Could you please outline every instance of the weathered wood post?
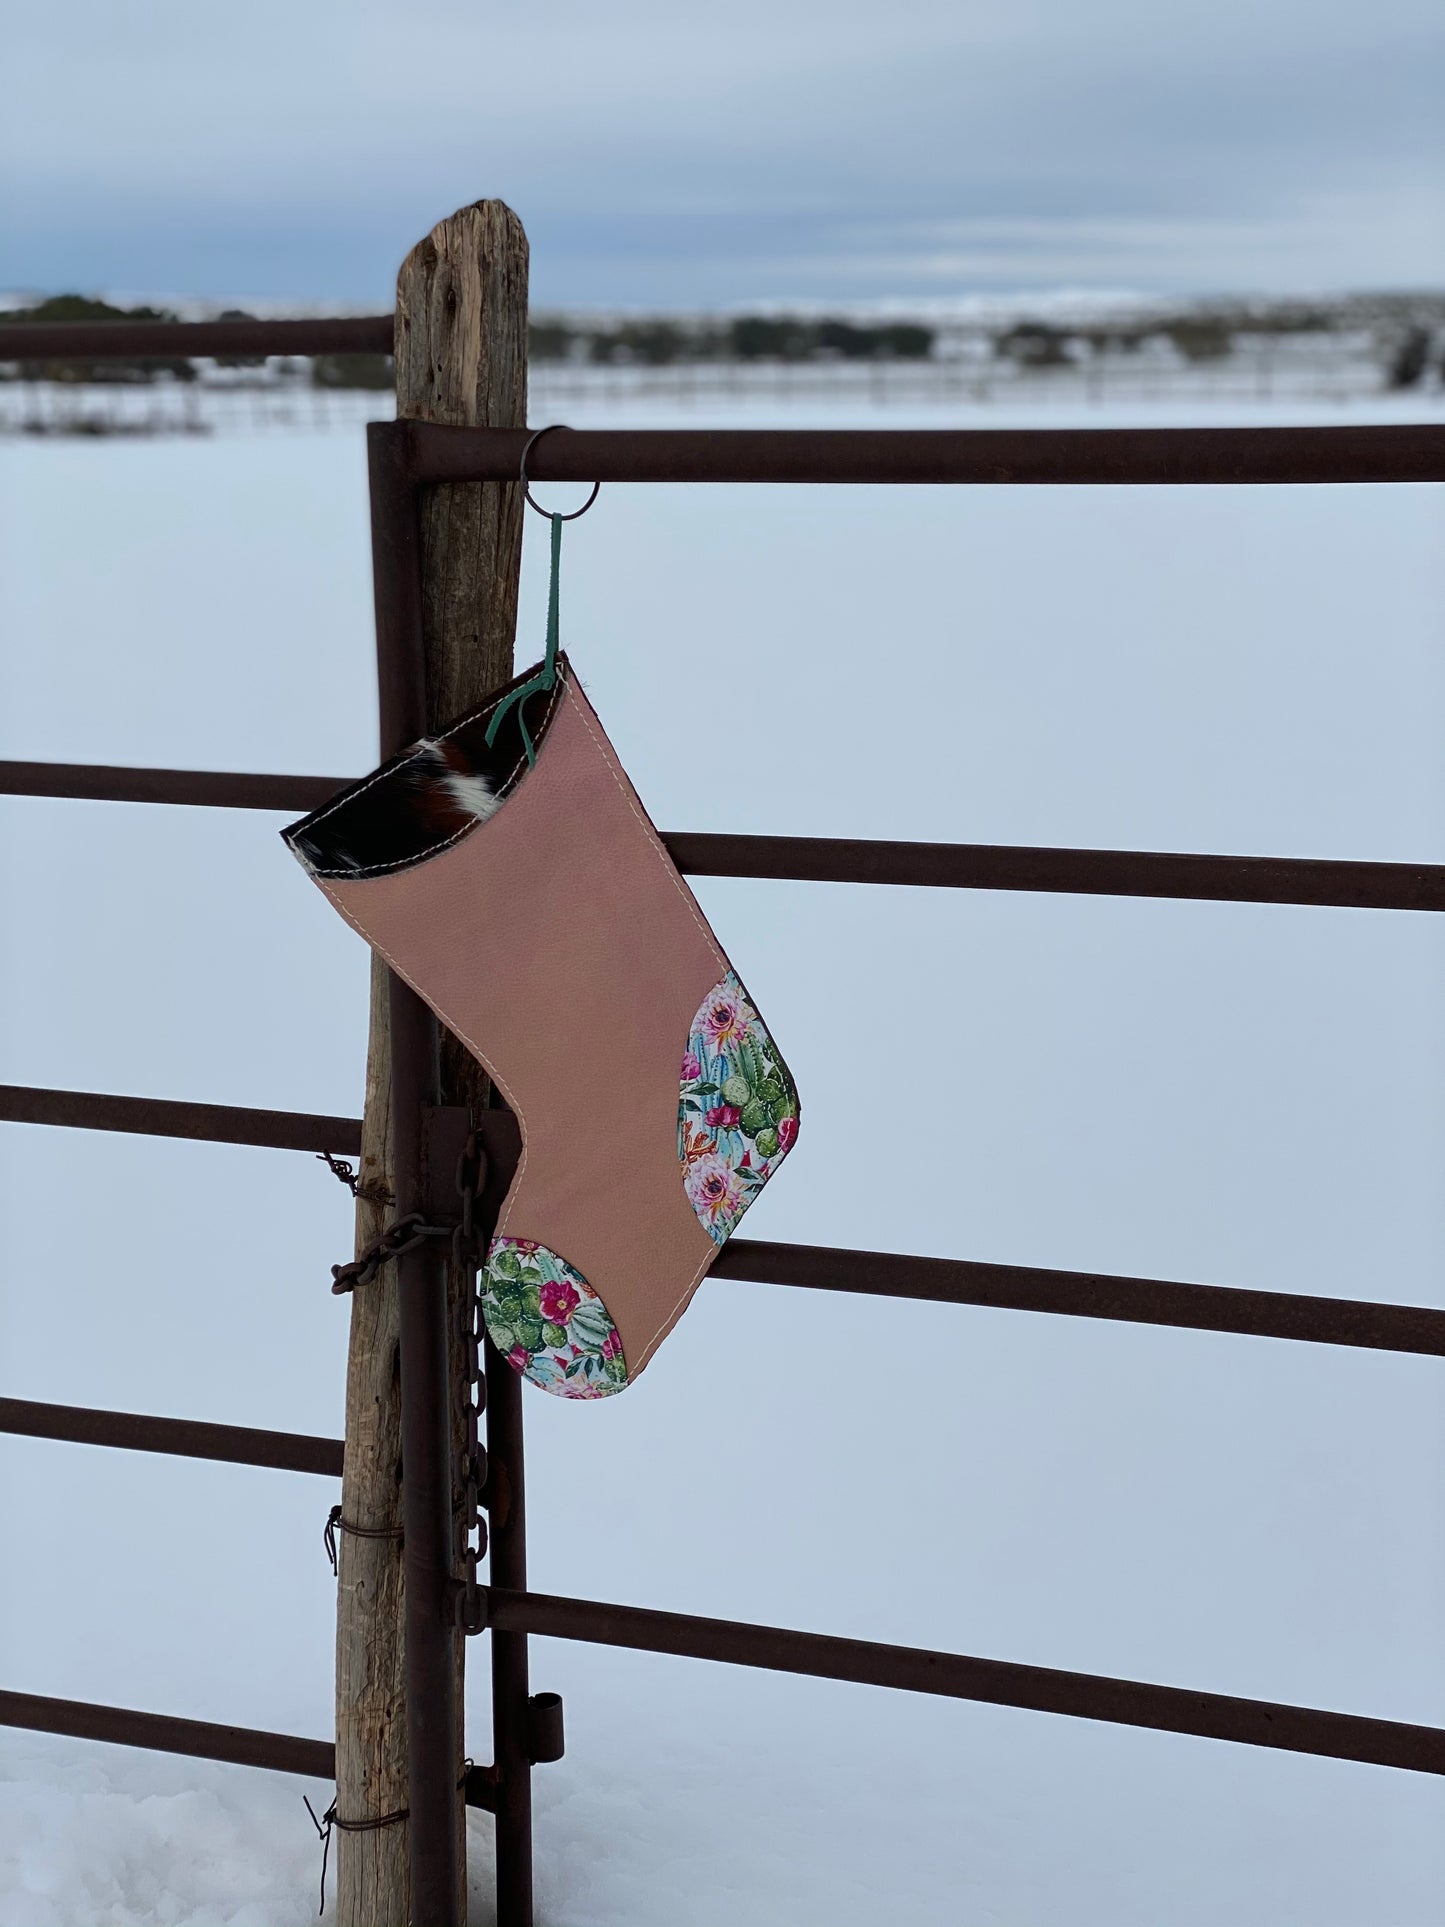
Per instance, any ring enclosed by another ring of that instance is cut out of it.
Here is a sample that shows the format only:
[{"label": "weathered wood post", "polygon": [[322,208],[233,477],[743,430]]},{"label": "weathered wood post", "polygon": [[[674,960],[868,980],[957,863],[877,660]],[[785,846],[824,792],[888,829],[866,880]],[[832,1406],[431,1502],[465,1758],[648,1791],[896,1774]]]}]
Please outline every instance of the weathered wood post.
[{"label": "weathered wood post", "polygon": [[[337,1811],[346,1821],[383,1819],[407,1807],[400,1473],[399,1329],[396,1266],[388,1265],[353,1298],[347,1389],[343,1519],[374,1537],[344,1531],[340,1540],[337,1644]],[[398,416],[454,425],[520,427],[526,420],[527,241],[518,218],[500,201],[480,201],[444,220],[406,256],[397,281],[395,355]],[[427,728],[440,727],[512,677],[522,514],[520,491],[511,485],[473,484],[430,488],[421,507]],[[408,1927],[409,1827],[404,1820],[368,1831],[342,1831],[336,1844],[339,1927]],[[358,1250],[385,1228],[392,1204],[391,1083],[388,970],[374,961],[357,1232]],[[486,1080],[473,1058],[442,1034],[440,1103],[480,1108],[487,1100]],[[462,1361],[472,1279],[453,1270],[448,1281],[454,1389],[453,1438],[458,1453],[465,1439]],[[457,1633],[457,1732],[462,1733],[463,1634]],[[456,1826],[465,1838],[465,1809],[459,1787]]]}]

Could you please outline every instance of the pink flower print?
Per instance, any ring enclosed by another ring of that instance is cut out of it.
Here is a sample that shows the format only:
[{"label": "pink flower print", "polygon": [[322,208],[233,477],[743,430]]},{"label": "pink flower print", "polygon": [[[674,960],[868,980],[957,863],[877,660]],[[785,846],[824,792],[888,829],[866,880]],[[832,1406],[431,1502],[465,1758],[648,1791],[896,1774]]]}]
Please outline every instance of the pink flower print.
[{"label": "pink flower print", "polygon": [[682,1078],[684,1082],[700,1080],[702,1074],[702,1068],[701,1063],[696,1053],[690,1049],[685,1053],[682,1063]]},{"label": "pink flower print", "polygon": [[521,1255],[534,1255],[540,1248],[537,1241],[520,1238],[498,1238],[497,1243],[501,1248],[510,1249]]},{"label": "pink flower print", "polygon": [[564,1281],[543,1281],[540,1293],[540,1308],[543,1319],[559,1326],[565,1326],[580,1301],[580,1295],[572,1285]]},{"label": "pink flower print", "polygon": [[519,1372],[525,1372],[531,1361],[530,1355],[524,1346],[516,1344],[507,1355],[507,1363]]},{"label": "pink flower print", "polygon": [[726,980],[711,996],[701,1014],[701,1029],[715,1051],[722,1052],[746,1036],[750,1028],[751,1014],[739,988]]},{"label": "pink flower print", "polygon": [[784,1117],[777,1122],[776,1130],[779,1141],[780,1151],[785,1152],[790,1149],[797,1136],[797,1117]]},{"label": "pink flower print", "polygon": [[715,1153],[704,1153],[688,1166],[685,1177],[685,1186],[695,1211],[707,1228],[721,1220],[725,1222],[740,1212],[744,1203],[741,1185],[735,1172]]},{"label": "pink flower print", "polygon": [[601,1349],[603,1359],[609,1359],[621,1355],[621,1344],[620,1335],[614,1325],[604,1341]]},{"label": "pink flower print", "polygon": [[720,1105],[708,1109],[705,1114],[705,1121],[710,1127],[724,1129],[735,1129],[740,1122],[741,1112],[738,1107],[730,1105]]}]

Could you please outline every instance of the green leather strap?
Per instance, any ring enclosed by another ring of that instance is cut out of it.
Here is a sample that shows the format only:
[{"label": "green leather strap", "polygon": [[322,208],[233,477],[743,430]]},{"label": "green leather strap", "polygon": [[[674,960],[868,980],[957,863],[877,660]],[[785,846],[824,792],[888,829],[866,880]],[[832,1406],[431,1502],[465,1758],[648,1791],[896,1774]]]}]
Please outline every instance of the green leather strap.
[{"label": "green leather strap", "polygon": [[559,574],[563,515],[554,513],[549,516],[551,527],[549,595],[544,663],[537,673],[509,694],[499,706],[488,726],[485,739],[489,748],[493,745],[503,720],[513,707],[517,708],[517,718],[529,767],[535,766],[536,756],[533,741],[525,720],[524,704],[533,694],[552,690],[556,680],[556,660],[559,642]]}]

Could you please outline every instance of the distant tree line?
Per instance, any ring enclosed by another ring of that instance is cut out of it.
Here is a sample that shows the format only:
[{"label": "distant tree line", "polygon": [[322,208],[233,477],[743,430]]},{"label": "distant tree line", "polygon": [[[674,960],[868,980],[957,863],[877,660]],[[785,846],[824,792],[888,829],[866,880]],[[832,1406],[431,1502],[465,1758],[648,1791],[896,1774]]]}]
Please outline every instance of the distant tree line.
[{"label": "distant tree line", "polygon": [[[1136,353],[1147,345],[1166,341],[1182,359],[1195,365],[1223,361],[1235,352],[1240,335],[1306,335],[1363,327],[1372,334],[1386,387],[1403,391],[1445,376],[1445,309],[1436,298],[1422,306],[1403,297],[1347,297],[1334,304],[1280,301],[1255,305],[1216,303],[1071,325],[1030,317],[976,328],[986,351],[1029,371],[1078,366],[1098,356]],[[866,322],[840,318],[754,313],[729,318],[645,317],[611,320],[538,315],[530,326],[530,355],[535,362],[654,367],[693,362],[921,361],[936,354],[940,331],[916,321]],[[186,383],[198,379],[197,361],[181,356],[4,362],[4,325],[17,322],[176,321],[175,312],[148,306],[121,307],[92,297],[64,293],[23,308],[0,310],[0,378],[76,383],[135,383],[165,377]],[[284,376],[324,389],[386,391],[393,386],[393,363],[383,354],[338,353],[282,360]],[[262,367],[266,356],[214,356],[209,364],[230,369]],[[241,309],[227,309],[218,320],[254,320]]]},{"label": "distant tree line", "polygon": [[[1327,335],[1352,324],[1350,317],[1322,308],[1282,306],[1264,310],[1215,311],[1208,309],[1152,316],[1140,321],[1071,326],[1032,320],[1019,321],[993,335],[993,354],[1031,371],[1084,366],[1095,356],[1136,353],[1150,343],[1167,342],[1186,363],[1197,364],[1223,361],[1236,352],[1240,336]],[[1433,371],[1445,382],[1445,332],[1437,327],[1384,320],[1374,325],[1375,352],[1388,390],[1408,390],[1425,384]]]},{"label": "distant tree line", "polygon": [[[923,359],[933,351],[933,329],[913,322],[866,324],[835,318],[745,315],[733,319],[697,321],[652,317],[597,324],[541,317],[530,328],[530,354],[534,360],[661,366],[683,361],[714,360]],[[128,357],[47,362],[30,360],[5,365],[0,331],[0,364],[20,379],[77,383],[150,381],[163,374],[184,382],[196,379],[196,363],[182,356]],[[174,321],[181,317],[169,310],[143,305],[125,307],[77,294],[61,294],[20,309],[0,310],[0,324],[25,322]],[[336,353],[310,358],[309,377],[314,386],[331,389],[388,389],[393,382],[392,359],[382,354]],[[222,368],[260,367],[265,356],[217,356],[208,358]],[[255,318],[242,309],[225,309],[216,319],[241,321]]]},{"label": "distant tree line", "polygon": [[[135,357],[81,362],[72,360],[52,362],[25,361],[15,365],[20,379],[75,383],[150,381],[163,372],[182,382],[196,379],[193,363],[185,357]],[[0,311],[0,325],[19,323],[51,323],[120,320],[165,322],[179,319],[173,312],[145,306],[121,308],[101,300],[65,293],[26,308]],[[3,333],[0,333],[0,359],[4,359]]]},{"label": "distant tree line", "polygon": [[1138,352],[1148,343],[1167,341],[1183,359],[1194,364],[1222,360],[1234,352],[1239,334],[1282,336],[1331,333],[1341,324],[1338,316],[1323,308],[1283,304],[1260,310],[1202,307],[1132,319],[1068,326],[1032,320],[1020,321],[994,335],[994,353],[1027,367],[1059,367],[1078,361],[1088,355]]},{"label": "distant tree line", "polygon": [[730,319],[705,320],[646,318],[604,324],[539,317],[530,328],[530,355],[537,361],[573,360],[594,363],[654,366],[700,361],[922,359],[933,353],[935,330],[917,323],[862,324],[836,318],[746,315]]},{"label": "distant tree line", "polygon": [[[175,311],[144,305],[122,307],[100,299],[64,293],[21,308],[0,309],[0,377],[71,384],[149,382],[163,375],[185,383],[198,379],[197,360],[183,356],[135,356],[49,361],[29,359],[11,363],[5,362],[3,329],[6,324],[121,321],[136,322],[174,322],[182,319]],[[306,358],[284,357],[316,387],[339,389],[390,389],[393,385],[392,359],[386,355],[339,353]],[[269,359],[263,355],[216,355],[204,358],[214,366],[231,369],[264,367]],[[227,308],[211,317],[220,321],[251,321],[258,318],[243,309]]]}]

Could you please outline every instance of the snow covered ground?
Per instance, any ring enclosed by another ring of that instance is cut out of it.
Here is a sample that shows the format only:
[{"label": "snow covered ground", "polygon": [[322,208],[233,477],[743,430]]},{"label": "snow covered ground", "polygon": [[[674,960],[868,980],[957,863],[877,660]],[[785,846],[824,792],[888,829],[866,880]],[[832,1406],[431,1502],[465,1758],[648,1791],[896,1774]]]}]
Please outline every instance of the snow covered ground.
[{"label": "snow covered ground", "polygon": [[[563,634],[644,796],[663,826],[1445,861],[1445,555],[1441,490],[611,489],[566,537]],[[1432,1361],[713,1282],[629,1396],[583,1409],[527,1397],[536,1586],[1435,1723],[1445,1720],[1444,1406]],[[711,881],[698,891],[799,1076],[808,1118],[795,1158],[749,1219],[750,1234],[1445,1305],[1445,937],[1429,919],[1362,913]],[[567,1697],[568,1758],[536,1773],[540,1918],[551,1927],[873,1927],[1437,1927],[1445,1894],[1445,1788],[1421,1777],[1000,1710],[538,1640],[532,1678]],[[354,773],[374,760],[364,465],[359,436],[0,448],[0,756]],[[284,855],[268,816],[4,800],[0,1074],[9,1081],[348,1112],[360,1103],[366,957]],[[349,1245],[349,1202],[318,1164],[284,1153],[0,1127],[6,1219],[0,1386],[7,1394],[321,1432],[339,1431],[346,1326],[326,1269]],[[4,1685],[317,1735],[328,1732],[333,1584],[321,1550],[326,1481],[2,1439]],[[0,1731],[0,1927],[301,1926],[316,1909],[317,1848],[294,1779]],[[540,643],[545,560],[532,525],[520,656]],[[485,1641],[471,1663],[472,1751],[487,1756]],[[490,1821],[474,1816],[475,1920],[485,1921]],[[1348,420],[1418,417],[1420,403],[1355,409]],[[934,426],[1015,415],[920,414]]]}]

